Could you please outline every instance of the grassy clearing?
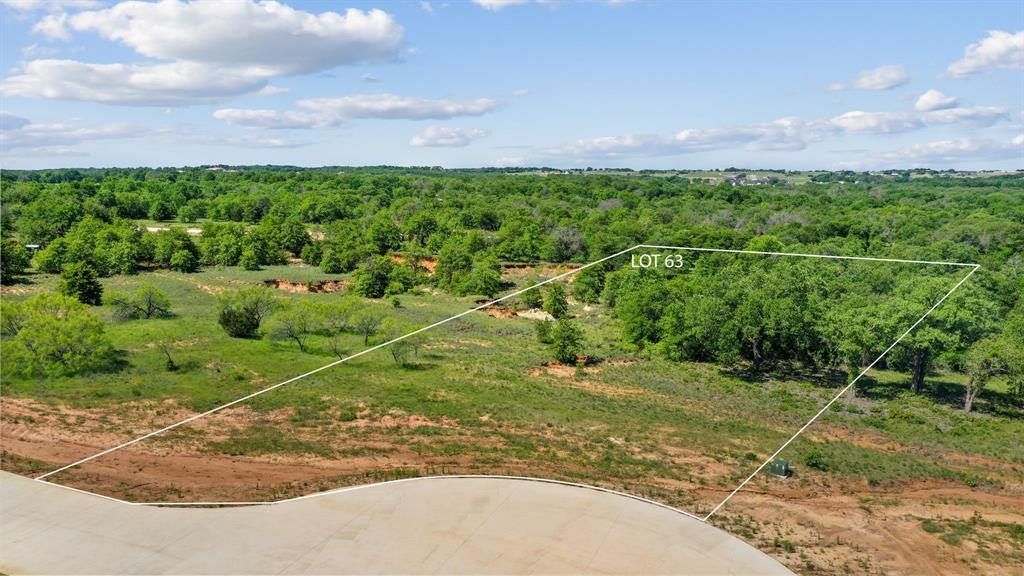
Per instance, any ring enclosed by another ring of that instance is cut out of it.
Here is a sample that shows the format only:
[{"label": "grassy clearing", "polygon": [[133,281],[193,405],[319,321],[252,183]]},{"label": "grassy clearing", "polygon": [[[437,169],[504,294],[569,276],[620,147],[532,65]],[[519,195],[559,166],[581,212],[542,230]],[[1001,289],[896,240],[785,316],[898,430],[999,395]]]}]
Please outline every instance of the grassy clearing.
[{"label": "grassy clearing", "polygon": [[[496,473],[527,470],[537,475],[610,485],[682,505],[697,506],[686,486],[730,488],[756,467],[845,384],[831,374],[782,373],[754,381],[711,364],[670,362],[640,354],[621,343],[619,328],[602,307],[573,306],[596,364],[582,368],[548,366],[549,352],[535,340],[531,319],[498,319],[478,312],[431,331],[411,366],[398,366],[384,349],[246,402],[256,414],[284,416],[212,439],[186,429],[152,442],[188,442],[209,455],[246,456],[287,455],[335,458],[413,454],[424,464],[399,467],[407,473],[433,473],[450,468]],[[129,291],[141,282],[151,282],[169,295],[176,316],[165,320],[113,322],[108,309],[101,309],[123,365],[109,374],[53,379],[5,378],[4,395],[35,398],[82,408],[118,410],[135,401],[172,401],[193,411],[202,411],[338,359],[324,337],[312,336],[305,354],[293,344],[229,338],[215,322],[217,294],[274,278],[307,283],[333,278],[309,267],[268,267],[262,270],[210,269],[194,274],[159,272],[104,279],[105,290]],[[994,485],[1022,474],[1020,469],[994,469],[981,457],[1019,464],[1024,461],[1024,425],[1019,412],[963,415],[952,404],[904,392],[906,376],[878,371],[822,420],[822,428],[837,432],[827,440],[802,437],[784,454],[796,468],[798,481],[847,480],[877,485],[919,478]],[[424,291],[400,296],[398,309],[386,301],[364,303],[419,327],[473,307],[473,300]],[[167,372],[165,355],[152,342],[169,341],[179,371]],[[338,294],[281,293],[283,299],[330,300]],[[31,290],[53,289],[54,277],[35,276]],[[363,349],[362,337],[350,334],[343,344],[348,353]],[[865,444],[860,437],[896,439],[898,448]],[[957,386],[958,382],[942,377],[929,380],[931,386]],[[27,297],[24,291],[4,297]]]}]

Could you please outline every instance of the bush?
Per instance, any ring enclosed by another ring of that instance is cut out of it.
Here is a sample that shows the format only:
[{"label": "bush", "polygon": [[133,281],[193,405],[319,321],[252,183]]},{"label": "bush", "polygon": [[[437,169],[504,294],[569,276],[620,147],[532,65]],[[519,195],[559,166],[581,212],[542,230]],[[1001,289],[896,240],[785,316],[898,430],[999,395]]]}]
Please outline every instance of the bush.
[{"label": "bush", "polygon": [[222,328],[232,337],[249,338],[256,336],[263,320],[276,308],[277,302],[272,293],[266,288],[260,287],[246,289],[221,297],[218,315],[218,321]]},{"label": "bush", "polygon": [[175,271],[185,273],[189,273],[197,271],[199,266],[199,261],[193,252],[186,250],[177,250],[172,256],[169,263],[169,268]]},{"label": "bush", "polygon": [[163,292],[151,285],[144,285],[133,295],[127,295],[119,293],[111,293],[106,301],[114,308],[114,314],[117,319],[122,320],[160,318],[166,318],[171,316],[170,302],[168,298]]},{"label": "bush", "polygon": [[271,339],[276,341],[289,340],[294,341],[298,346],[301,352],[306,352],[306,342],[310,334],[319,328],[317,311],[307,302],[298,302],[293,305],[288,306],[283,310],[275,314],[270,320],[268,332]]},{"label": "bush", "polygon": [[4,335],[3,346],[4,368],[29,375],[61,376],[93,372],[110,367],[114,361],[113,348],[100,319],[88,311],[85,306],[73,298],[61,295],[41,294],[21,303],[3,303],[3,327]]},{"label": "bush", "polygon": [[346,264],[343,255],[335,249],[328,248],[323,250],[319,263],[322,272],[329,274],[336,274],[346,272]]},{"label": "bush", "polygon": [[598,303],[604,287],[604,271],[598,267],[590,267],[579,273],[572,284],[573,294],[577,301],[590,304],[594,304]]},{"label": "bush", "polygon": [[537,341],[543,344],[549,344],[552,342],[551,335],[553,322],[549,320],[542,320],[535,323],[534,327]]},{"label": "bush", "polygon": [[828,471],[830,468],[825,455],[819,448],[813,448],[804,456],[804,464],[809,468],[821,471]]},{"label": "bush", "polygon": [[555,359],[561,363],[570,365],[576,364],[577,358],[582,353],[582,348],[583,336],[581,330],[569,320],[564,318],[554,323],[554,326],[551,331],[551,340],[549,348]]},{"label": "bush", "polygon": [[239,265],[245,270],[253,271],[260,270],[260,261],[255,251],[251,248],[247,248],[242,251],[239,261]]},{"label": "bush", "polygon": [[322,242],[311,242],[302,247],[300,256],[303,262],[311,266],[320,266],[324,251]]},{"label": "bush", "polygon": [[550,284],[545,294],[544,301],[544,310],[557,319],[563,318],[568,313],[568,306],[566,290],[564,286],[560,283]]},{"label": "bush", "polygon": [[[392,258],[385,256],[375,256],[369,260],[367,264],[357,270],[353,287],[356,293],[368,298],[379,298],[388,293],[391,286],[391,275],[395,267]],[[406,291],[400,284],[395,288],[401,292]],[[397,292],[389,292],[393,294]]]},{"label": "bush", "polygon": [[30,258],[28,251],[24,247],[10,239],[4,238],[0,240],[0,283],[5,284],[11,283],[17,276],[23,274],[29,264]]},{"label": "bush", "polygon": [[61,294],[74,297],[84,304],[95,305],[101,305],[103,289],[93,268],[84,262],[75,262],[66,266],[61,275],[62,279],[59,288]]},{"label": "bush", "polygon": [[[543,304],[543,299],[539,288],[532,288],[520,294],[519,299],[523,306],[530,309],[540,308]],[[528,284],[536,284],[532,281],[529,281]]]}]

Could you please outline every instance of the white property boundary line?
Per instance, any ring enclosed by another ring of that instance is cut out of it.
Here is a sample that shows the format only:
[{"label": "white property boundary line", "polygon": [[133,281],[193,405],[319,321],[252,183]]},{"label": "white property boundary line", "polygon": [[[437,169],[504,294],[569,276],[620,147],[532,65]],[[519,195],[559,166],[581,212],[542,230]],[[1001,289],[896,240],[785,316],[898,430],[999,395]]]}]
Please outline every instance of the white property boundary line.
[{"label": "white property boundary line", "polygon": [[[969,263],[797,253],[639,244],[470,309],[320,367],[175,423],[38,476],[33,480],[131,505],[178,506],[216,506],[269,505],[299,500],[389,483],[431,478],[501,478],[547,482],[596,490],[632,498],[659,506],[705,522],[721,508],[850,389],[981,267],[979,264]],[[256,502],[206,502],[172,503],[160,502],[140,503],[130,502],[47,481],[46,478],[224,409],[392,344],[519,295],[530,290],[578,273],[583,270],[641,248],[701,252],[813,258],[966,267],[972,268],[927,311],[782,445],[706,515],[703,517],[634,495],[590,485],[538,478],[494,475],[458,475],[418,477],[337,489],[278,501]]]}]

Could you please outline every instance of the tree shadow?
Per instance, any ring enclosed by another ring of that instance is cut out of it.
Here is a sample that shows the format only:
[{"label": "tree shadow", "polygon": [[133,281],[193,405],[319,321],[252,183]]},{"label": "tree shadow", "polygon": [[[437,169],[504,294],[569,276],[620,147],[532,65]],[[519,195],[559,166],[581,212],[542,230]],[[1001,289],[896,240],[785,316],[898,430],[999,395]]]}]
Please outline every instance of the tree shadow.
[{"label": "tree shadow", "polygon": [[724,375],[734,377],[749,383],[762,383],[781,380],[791,380],[812,383],[821,388],[843,388],[848,382],[846,371],[836,369],[798,363],[782,362],[767,366],[763,366],[759,369],[755,368],[751,362],[741,362],[730,366],[720,367],[720,372]]}]

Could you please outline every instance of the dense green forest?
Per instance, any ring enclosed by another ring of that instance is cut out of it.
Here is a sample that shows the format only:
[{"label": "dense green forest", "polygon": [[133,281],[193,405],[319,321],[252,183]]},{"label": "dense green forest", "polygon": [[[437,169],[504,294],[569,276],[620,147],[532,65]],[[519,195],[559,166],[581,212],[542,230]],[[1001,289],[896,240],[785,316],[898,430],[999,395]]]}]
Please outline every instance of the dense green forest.
[{"label": "dense green forest", "polygon": [[[1021,395],[1024,357],[1024,176],[964,177],[946,173],[917,178],[842,173],[814,175],[809,183],[742,186],[664,174],[599,173],[546,174],[385,168],[310,169],[254,167],[241,169],[144,169],[7,171],[2,176],[3,283],[31,282],[32,273],[62,274],[62,292],[92,306],[104,301],[98,278],[164,268],[186,273],[213,266],[239,266],[249,271],[298,259],[329,274],[352,273],[355,293],[367,298],[390,297],[427,284],[455,295],[495,296],[513,287],[502,282],[501,267],[509,263],[586,263],[641,243],[682,246],[978,263],[981,267],[968,284],[889,356],[886,367],[905,371],[915,392],[931,370],[942,369],[966,373],[969,381],[965,408],[991,378],[1003,378]],[[689,253],[682,268],[649,270],[622,268],[620,261],[585,270],[571,286],[576,301],[608,305],[621,325],[623,339],[637,348],[675,360],[699,360],[741,365],[755,372],[791,365],[853,372],[867,364],[950,288],[969,268],[837,264],[819,261],[760,259]],[[61,313],[88,323],[88,310],[69,313],[71,304],[39,301],[32,310],[5,311],[4,333],[11,342],[32,315]],[[572,326],[563,320],[555,332],[572,341]],[[221,313],[238,322],[228,302]]]}]

